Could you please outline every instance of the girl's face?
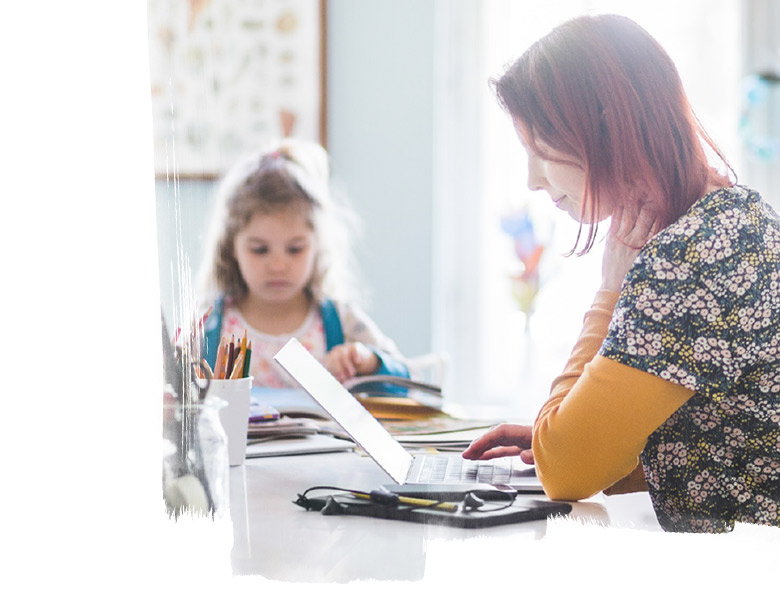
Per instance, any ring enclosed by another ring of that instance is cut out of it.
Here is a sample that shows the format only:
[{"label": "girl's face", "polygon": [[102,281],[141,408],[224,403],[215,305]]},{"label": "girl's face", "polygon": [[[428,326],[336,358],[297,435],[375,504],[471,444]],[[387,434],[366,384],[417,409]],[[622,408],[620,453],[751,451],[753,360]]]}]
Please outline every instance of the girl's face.
[{"label": "girl's face", "polygon": [[556,207],[566,212],[575,220],[584,224],[599,222],[607,218],[610,213],[609,205],[602,200],[598,204],[597,212],[592,218],[588,209],[583,213],[586,183],[584,166],[578,158],[553,149],[542,142],[537,140],[537,146],[542,150],[543,156],[536,152],[527,142],[521,127],[516,122],[515,127],[518,138],[525,149],[528,157],[528,187],[533,191],[547,191]]},{"label": "girl's face", "polygon": [[301,210],[285,210],[269,214],[255,213],[245,227],[236,234],[234,241],[234,254],[242,276],[247,285],[249,296],[258,301],[277,304],[297,299],[311,280],[316,256],[316,242],[315,235],[305,215]]}]

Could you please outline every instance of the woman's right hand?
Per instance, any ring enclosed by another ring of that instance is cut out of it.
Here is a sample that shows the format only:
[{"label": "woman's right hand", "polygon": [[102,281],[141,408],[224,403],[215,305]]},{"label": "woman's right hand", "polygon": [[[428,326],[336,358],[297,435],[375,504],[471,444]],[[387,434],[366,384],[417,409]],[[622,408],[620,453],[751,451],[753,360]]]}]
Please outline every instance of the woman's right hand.
[{"label": "woman's right hand", "polygon": [[612,215],[611,223],[606,242],[602,263],[602,289],[620,292],[622,287],[623,280],[633,264],[641,249],[658,231],[658,222],[649,204],[645,204],[638,212],[627,210],[621,206],[615,209]]},{"label": "woman's right hand", "polygon": [[532,427],[524,425],[501,424],[491,429],[486,433],[472,442],[470,446],[462,453],[463,458],[477,460],[486,460],[506,456],[520,456],[522,461],[528,464],[534,464],[533,453],[531,448],[532,436]]}]

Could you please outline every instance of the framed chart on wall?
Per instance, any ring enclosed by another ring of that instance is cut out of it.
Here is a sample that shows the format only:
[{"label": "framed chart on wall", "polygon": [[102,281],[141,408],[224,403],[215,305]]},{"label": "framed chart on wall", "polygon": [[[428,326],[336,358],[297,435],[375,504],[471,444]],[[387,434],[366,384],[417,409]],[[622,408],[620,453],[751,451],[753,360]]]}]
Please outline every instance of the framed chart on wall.
[{"label": "framed chart on wall", "polygon": [[148,0],[149,48],[155,170],[158,177],[174,177],[211,179],[217,177],[239,157],[273,139],[290,136],[318,141],[324,145],[326,141],[325,106],[325,0]]}]

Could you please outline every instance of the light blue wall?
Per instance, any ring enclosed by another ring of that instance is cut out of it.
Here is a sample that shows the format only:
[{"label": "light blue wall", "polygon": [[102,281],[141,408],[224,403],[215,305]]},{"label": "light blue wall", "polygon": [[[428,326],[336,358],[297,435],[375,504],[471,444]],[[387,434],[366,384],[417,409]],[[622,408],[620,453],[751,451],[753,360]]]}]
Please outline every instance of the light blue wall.
[{"label": "light blue wall", "polygon": [[[361,277],[367,292],[366,310],[407,356],[419,355],[431,351],[431,232],[433,181],[433,0],[329,0],[327,22],[327,91],[328,146],[333,162],[334,178],[363,222],[363,235],[355,246]],[[179,301],[178,287],[172,282],[182,261],[177,255],[177,238],[188,255],[193,275],[198,267],[213,183],[198,181],[181,181],[177,186],[160,180],[156,187],[161,280],[161,299],[166,320],[172,323],[173,305]]]},{"label": "light blue wall", "polygon": [[363,220],[365,234],[357,247],[358,260],[370,293],[368,308],[370,314],[407,355],[422,354],[431,350],[431,244],[433,177],[433,62],[434,1],[428,0],[328,0],[328,147],[334,163],[334,175],[343,185],[351,203]]}]

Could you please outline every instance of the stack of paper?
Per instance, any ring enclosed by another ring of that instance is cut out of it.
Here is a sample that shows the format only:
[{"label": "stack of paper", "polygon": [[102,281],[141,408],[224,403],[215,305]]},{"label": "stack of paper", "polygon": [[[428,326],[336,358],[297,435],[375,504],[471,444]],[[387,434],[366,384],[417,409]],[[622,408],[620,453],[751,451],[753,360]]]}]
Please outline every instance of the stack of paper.
[{"label": "stack of paper", "polygon": [[427,448],[442,451],[463,451],[470,445],[472,441],[489,430],[491,425],[482,424],[478,427],[465,426],[459,429],[456,425],[451,424],[452,429],[447,429],[443,427],[439,430],[431,429],[418,432],[394,433],[394,438],[403,446],[409,449]]},{"label": "stack of paper", "polygon": [[354,443],[350,441],[326,435],[312,435],[295,438],[283,438],[256,442],[247,446],[246,458],[258,458],[263,457],[314,454],[350,450],[356,447]]},{"label": "stack of paper", "polygon": [[250,442],[261,440],[266,440],[285,437],[298,437],[320,433],[321,429],[318,423],[311,419],[303,418],[296,419],[285,416],[282,416],[276,420],[259,422],[250,422],[248,426],[248,437]]}]

